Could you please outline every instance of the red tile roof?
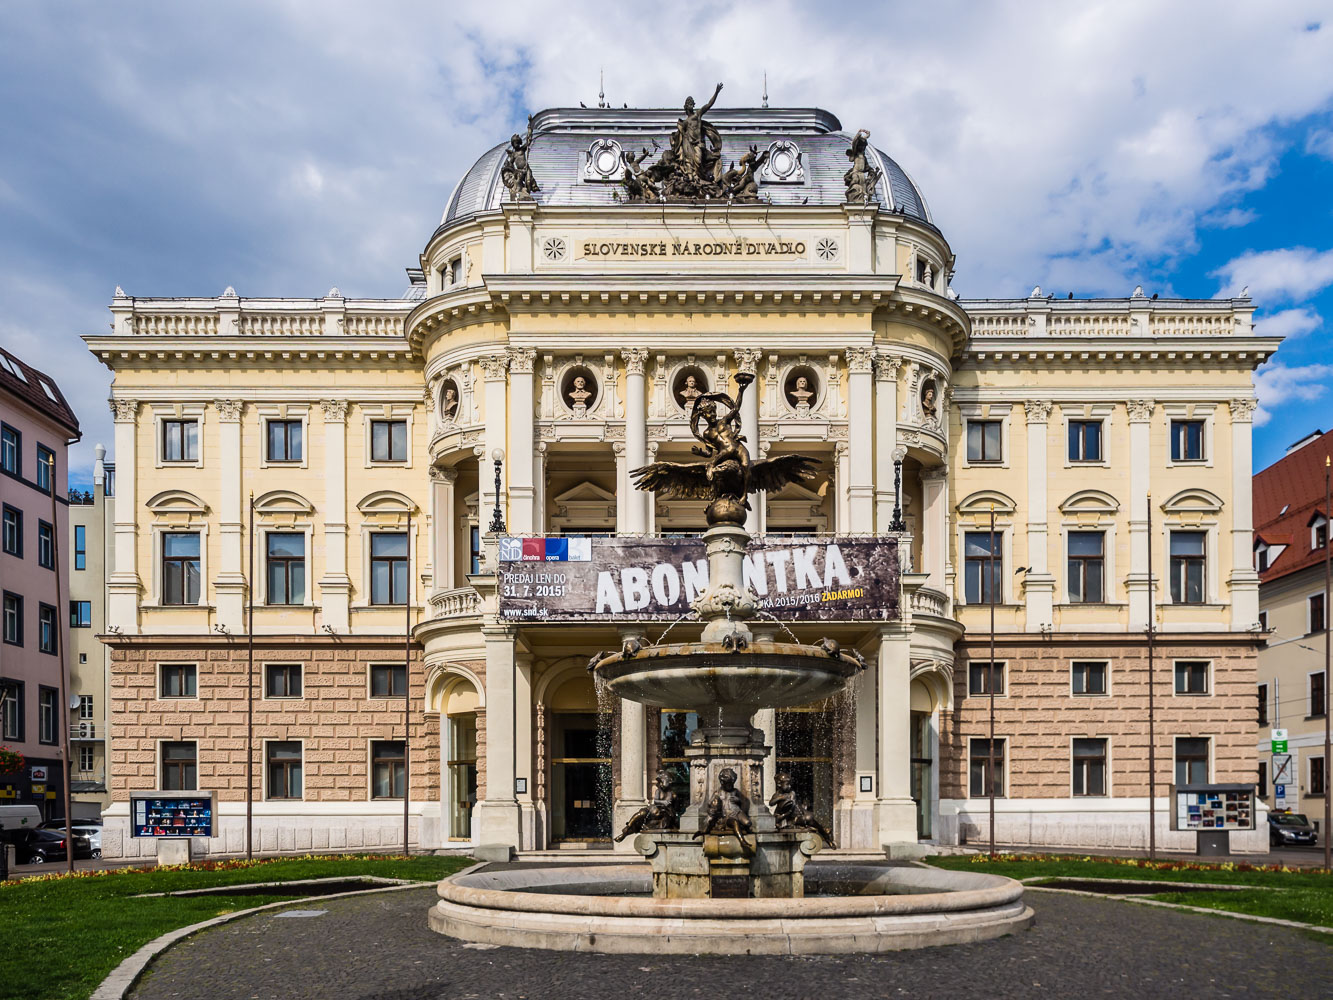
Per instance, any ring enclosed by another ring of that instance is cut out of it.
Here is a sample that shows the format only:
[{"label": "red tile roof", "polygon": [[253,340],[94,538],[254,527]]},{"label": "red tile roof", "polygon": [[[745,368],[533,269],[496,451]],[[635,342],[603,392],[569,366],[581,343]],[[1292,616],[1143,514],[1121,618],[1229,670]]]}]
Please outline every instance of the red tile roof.
[{"label": "red tile roof", "polygon": [[1333,431],[1324,434],[1255,475],[1252,479],[1254,532],[1255,540],[1286,546],[1260,576],[1261,582],[1268,582],[1321,563],[1325,557],[1325,548],[1312,549],[1310,523],[1317,514],[1328,516],[1325,504],[1325,458],[1333,454]]}]

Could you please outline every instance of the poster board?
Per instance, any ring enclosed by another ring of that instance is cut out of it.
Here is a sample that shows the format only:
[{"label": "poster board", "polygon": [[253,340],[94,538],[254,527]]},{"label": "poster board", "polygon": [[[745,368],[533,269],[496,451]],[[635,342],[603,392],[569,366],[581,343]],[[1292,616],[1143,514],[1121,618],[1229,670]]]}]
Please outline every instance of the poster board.
[{"label": "poster board", "polygon": [[1254,830],[1256,826],[1255,786],[1242,784],[1193,784],[1171,786],[1171,829],[1181,831],[1213,832]]},{"label": "poster board", "polygon": [[131,836],[136,838],[185,837],[214,837],[215,792],[150,791],[130,794]]}]

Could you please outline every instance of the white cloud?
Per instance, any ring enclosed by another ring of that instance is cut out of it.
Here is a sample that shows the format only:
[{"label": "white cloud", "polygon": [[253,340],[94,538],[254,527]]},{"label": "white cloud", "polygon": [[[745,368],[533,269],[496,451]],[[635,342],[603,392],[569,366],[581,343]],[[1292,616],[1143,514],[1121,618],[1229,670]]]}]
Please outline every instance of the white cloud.
[{"label": "white cloud", "polygon": [[1278,336],[1286,338],[1296,338],[1320,328],[1323,324],[1323,319],[1314,309],[1307,307],[1284,310],[1262,318],[1255,322],[1255,333],[1261,336]]},{"label": "white cloud", "polygon": [[1258,218],[1258,214],[1254,210],[1234,208],[1224,210],[1220,209],[1203,215],[1199,221],[1202,226],[1213,229],[1224,229],[1239,228],[1250,224]]},{"label": "white cloud", "polygon": [[1306,246],[1264,251],[1247,251],[1211,273],[1222,280],[1219,297],[1233,297],[1248,287],[1250,296],[1262,304],[1278,301],[1300,301],[1310,297],[1333,283],[1333,250],[1320,252]]},{"label": "white cloud", "polygon": [[1262,426],[1270,421],[1276,408],[1292,402],[1310,402],[1322,398],[1329,386],[1329,380],[1333,378],[1333,365],[1321,364],[1288,367],[1279,362],[1270,361],[1255,371],[1254,380],[1259,405],[1254,416],[1255,426]]},{"label": "white cloud", "polygon": [[1310,131],[1307,136],[1304,149],[1307,154],[1319,156],[1326,159],[1333,160],[1333,130],[1318,128]]}]

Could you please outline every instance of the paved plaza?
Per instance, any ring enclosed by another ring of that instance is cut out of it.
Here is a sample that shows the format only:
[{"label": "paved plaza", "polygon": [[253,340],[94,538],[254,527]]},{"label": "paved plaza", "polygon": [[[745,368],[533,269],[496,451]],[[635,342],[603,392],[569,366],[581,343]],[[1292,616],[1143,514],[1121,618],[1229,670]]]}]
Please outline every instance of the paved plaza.
[{"label": "paved plaza", "polygon": [[988,998],[1077,995],[1115,998],[1324,996],[1333,977],[1333,943],[1293,929],[1115,901],[1035,891],[1026,895],[1037,916],[1032,930],[992,942],[878,956],[693,958],[575,954],[469,945],[432,933],[426,926],[426,912],[437,897],[431,888],[324,901],[307,900],[287,908],[321,915],[283,917],[281,909],[242,919],[196,936],[166,952],[132,994],[135,1000],[255,1000],[340,997],[344,1000],[434,1000],[438,998],[617,998],[762,997],[766,1000],[818,997],[824,1000],[895,997]]}]

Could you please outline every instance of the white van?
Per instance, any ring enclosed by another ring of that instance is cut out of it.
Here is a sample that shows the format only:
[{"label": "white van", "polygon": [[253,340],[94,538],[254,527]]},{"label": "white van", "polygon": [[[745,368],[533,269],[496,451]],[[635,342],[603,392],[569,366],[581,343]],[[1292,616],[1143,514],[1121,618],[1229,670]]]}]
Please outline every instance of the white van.
[{"label": "white van", "polygon": [[13,830],[38,827],[42,822],[40,811],[35,805],[16,805],[0,804],[0,832],[8,833]]}]

